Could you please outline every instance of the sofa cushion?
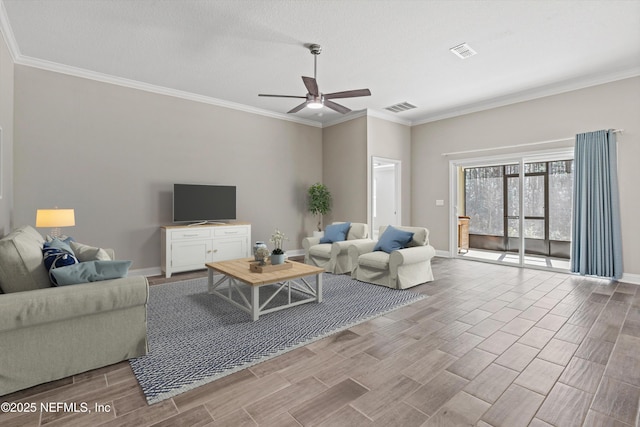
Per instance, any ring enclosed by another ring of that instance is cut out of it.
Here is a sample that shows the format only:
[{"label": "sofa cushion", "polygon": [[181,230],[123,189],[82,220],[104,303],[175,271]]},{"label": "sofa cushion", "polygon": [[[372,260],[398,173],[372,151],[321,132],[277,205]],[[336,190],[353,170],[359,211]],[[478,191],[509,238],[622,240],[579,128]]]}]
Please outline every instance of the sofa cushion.
[{"label": "sofa cushion", "polygon": [[49,272],[53,275],[58,286],[70,285],[121,278],[127,276],[128,270],[131,265],[132,261],[103,261],[97,260],[95,261],[88,261],[53,269]]},{"label": "sofa cushion", "polygon": [[358,261],[358,265],[370,267],[382,270],[388,270],[389,260],[390,257],[388,253],[381,251],[377,251],[373,252],[370,252],[359,256]]},{"label": "sofa cushion", "polygon": [[44,265],[42,251],[44,239],[34,228],[27,226],[17,229],[0,240],[0,287],[4,293],[20,292],[51,287],[47,270]]},{"label": "sofa cushion", "polygon": [[346,222],[342,223],[335,223],[326,227],[324,237],[320,238],[320,243],[330,243],[342,241],[346,240],[347,234],[351,226],[351,222]]},{"label": "sofa cushion", "polygon": [[392,226],[388,226],[380,237],[374,248],[374,251],[383,251],[387,253],[390,253],[395,250],[399,250],[405,248],[413,238],[414,233],[409,231],[401,230]]},{"label": "sofa cushion", "polygon": [[71,248],[78,261],[83,262],[99,260],[104,261],[110,261],[111,259],[106,250],[104,249],[87,245],[73,241],[70,245]]}]

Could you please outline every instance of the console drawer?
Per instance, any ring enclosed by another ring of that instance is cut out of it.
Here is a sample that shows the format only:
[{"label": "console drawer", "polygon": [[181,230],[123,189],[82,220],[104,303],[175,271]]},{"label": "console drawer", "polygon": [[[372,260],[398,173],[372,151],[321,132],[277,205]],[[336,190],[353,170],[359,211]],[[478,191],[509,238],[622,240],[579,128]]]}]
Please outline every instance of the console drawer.
[{"label": "console drawer", "polygon": [[199,229],[195,228],[193,229],[185,229],[175,230],[171,232],[171,239],[174,240],[190,239],[197,238],[207,238],[211,237],[211,229]]},{"label": "console drawer", "polygon": [[241,236],[248,235],[248,227],[240,226],[236,226],[234,227],[217,227],[213,229],[215,237],[222,237]]}]

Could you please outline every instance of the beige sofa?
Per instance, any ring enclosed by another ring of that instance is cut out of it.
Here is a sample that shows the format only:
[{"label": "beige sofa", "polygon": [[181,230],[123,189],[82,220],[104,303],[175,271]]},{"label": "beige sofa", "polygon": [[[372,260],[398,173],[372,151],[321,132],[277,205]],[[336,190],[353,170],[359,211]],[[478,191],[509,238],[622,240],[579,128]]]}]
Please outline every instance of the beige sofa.
[{"label": "beige sofa", "polygon": [[[33,227],[22,227],[0,240],[0,377],[0,396],[39,384],[55,380],[146,354],[147,350],[146,323],[146,306],[148,299],[148,282],[144,276],[129,277],[92,283],[55,287],[51,286],[43,260],[42,250],[44,239]],[[109,255],[113,259],[113,251],[108,250]]]},{"label": "beige sofa", "polygon": [[[350,273],[352,268],[350,259],[348,255],[348,247],[355,243],[369,242],[372,240],[368,238],[368,225],[363,223],[351,223],[346,240],[338,242],[328,243],[320,243],[320,237],[308,237],[303,239],[302,244],[305,253],[304,262],[307,264],[317,266],[325,269],[325,271],[336,274]],[[335,222],[332,224],[338,224],[341,222]]]},{"label": "beige sofa", "polygon": [[[403,289],[434,280],[431,264],[431,260],[436,253],[434,248],[429,243],[429,230],[422,227],[398,226],[394,228],[406,231],[413,232],[413,237],[406,248],[387,253],[382,251],[373,251],[376,241],[357,243],[350,246],[348,251],[352,267],[351,276],[358,280],[398,289]],[[386,225],[379,228],[379,236],[383,235]]]}]

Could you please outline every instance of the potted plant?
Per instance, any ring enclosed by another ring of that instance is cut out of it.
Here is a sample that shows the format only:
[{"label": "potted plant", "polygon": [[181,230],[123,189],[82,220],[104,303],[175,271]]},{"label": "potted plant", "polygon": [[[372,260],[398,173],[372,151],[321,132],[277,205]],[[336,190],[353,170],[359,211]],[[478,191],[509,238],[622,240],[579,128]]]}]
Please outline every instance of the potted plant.
[{"label": "potted plant", "polygon": [[285,260],[285,254],[282,248],[283,246],[283,241],[289,239],[277,228],[274,233],[269,240],[274,244],[274,248],[271,254],[271,264],[274,265],[283,264]]},{"label": "potted plant", "polygon": [[308,211],[318,216],[317,232],[314,232],[314,236],[321,235],[322,233],[322,216],[328,213],[331,209],[331,195],[328,189],[324,184],[316,183],[311,186],[308,190]]}]

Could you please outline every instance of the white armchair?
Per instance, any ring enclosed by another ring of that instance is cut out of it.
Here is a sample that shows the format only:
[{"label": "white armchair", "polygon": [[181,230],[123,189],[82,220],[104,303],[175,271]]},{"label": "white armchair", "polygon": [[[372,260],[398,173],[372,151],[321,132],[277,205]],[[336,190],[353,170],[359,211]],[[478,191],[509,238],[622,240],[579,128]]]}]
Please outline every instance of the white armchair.
[{"label": "white armchair", "polygon": [[[310,265],[314,265],[325,269],[325,271],[336,274],[350,273],[352,269],[351,262],[348,253],[349,246],[355,243],[362,243],[371,242],[372,240],[368,238],[368,225],[363,223],[351,223],[350,227],[345,240],[331,243],[320,243],[320,238],[312,237],[303,238],[302,244],[305,254],[304,262]],[[339,222],[335,222],[332,224],[339,224]]]},{"label": "white armchair", "polygon": [[[435,249],[429,245],[428,229],[421,227],[412,227],[398,226],[394,228],[414,233],[413,238],[409,243],[407,248],[393,251],[389,253],[382,251],[373,251],[377,242],[373,241],[351,244],[348,251],[352,267],[352,277],[358,280],[398,289],[403,289],[434,280],[431,264],[431,260],[435,254]],[[378,235],[382,236],[387,226],[382,226]]]}]

